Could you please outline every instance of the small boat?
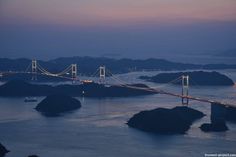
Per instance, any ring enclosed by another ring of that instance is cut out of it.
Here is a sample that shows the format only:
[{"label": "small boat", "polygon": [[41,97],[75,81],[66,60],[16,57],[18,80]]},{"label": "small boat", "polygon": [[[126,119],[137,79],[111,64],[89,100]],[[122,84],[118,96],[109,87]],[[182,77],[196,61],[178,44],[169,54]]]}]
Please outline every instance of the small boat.
[{"label": "small boat", "polygon": [[25,97],[24,102],[37,102],[37,98],[35,97]]}]

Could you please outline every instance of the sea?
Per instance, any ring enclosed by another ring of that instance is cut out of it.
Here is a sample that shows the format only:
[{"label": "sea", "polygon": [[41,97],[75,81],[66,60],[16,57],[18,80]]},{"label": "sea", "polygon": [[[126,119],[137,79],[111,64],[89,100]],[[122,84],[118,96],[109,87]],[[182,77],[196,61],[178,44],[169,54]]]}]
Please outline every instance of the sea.
[{"label": "sea", "polygon": [[[144,132],[127,126],[127,121],[135,114],[144,110],[150,110],[161,107],[164,108],[172,108],[176,106],[181,106],[181,99],[161,94],[153,95],[116,98],[96,98],[76,97],[82,102],[82,107],[75,111],[64,114],[59,117],[45,117],[39,113],[34,109],[38,102],[25,103],[23,97],[17,97],[13,98],[7,97],[0,97],[0,142],[10,150],[6,157],[26,157],[29,155],[35,154],[41,157],[186,157],[202,157],[212,155],[236,155],[236,123],[227,122],[227,126],[229,127],[229,131],[223,132],[213,132],[207,133],[203,132],[198,128],[204,123],[210,122],[210,104],[194,101],[190,101],[189,107],[202,111],[206,116],[199,120],[195,121],[187,133],[182,135],[162,135]],[[190,95],[198,97],[208,98],[234,104],[236,104],[236,86],[190,86]],[[150,76],[158,74],[163,71],[155,71],[149,72],[145,71],[114,75],[121,80],[130,83],[144,83],[152,87],[165,90],[176,93],[181,93],[181,86],[169,84],[158,84],[144,81],[139,79],[139,76],[146,75]],[[233,79],[236,83],[236,70],[217,70]],[[105,81],[116,83],[109,78]],[[39,102],[45,97],[37,97]],[[82,77],[82,79],[94,79],[90,78]]]}]

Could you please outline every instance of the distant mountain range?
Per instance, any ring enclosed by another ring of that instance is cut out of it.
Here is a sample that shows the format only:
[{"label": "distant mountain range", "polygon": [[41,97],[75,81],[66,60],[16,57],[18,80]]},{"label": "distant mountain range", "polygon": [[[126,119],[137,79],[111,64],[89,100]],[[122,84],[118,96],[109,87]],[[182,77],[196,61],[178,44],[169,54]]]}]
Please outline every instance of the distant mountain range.
[{"label": "distant mountain range", "polygon": [[[38,60],[38,63],[46,69],[52,72],[58,72],[65,69],[65,68],[74,63],[78,65],[78,73],[84,75],[91,75],[97,70],[99,66],[104,65],[111,71],[114,73],[126,73],[132,71],[140,71],[145,70],[149,71],[154,70],[180,70],[203,69],[207,70],[212,69],[236,69],[236,64],[204,64],[206,65],[198,64],[189,64],[173,62],[162,59],[156,59],[152,58],[143,60],[131,59],[116,59],[101,57],[95,58],[97,57],[64,57],[46,61]],[[32,60],[23,58],[17,59],[0,58],[0,71],[24,71],[28,67]]]}]

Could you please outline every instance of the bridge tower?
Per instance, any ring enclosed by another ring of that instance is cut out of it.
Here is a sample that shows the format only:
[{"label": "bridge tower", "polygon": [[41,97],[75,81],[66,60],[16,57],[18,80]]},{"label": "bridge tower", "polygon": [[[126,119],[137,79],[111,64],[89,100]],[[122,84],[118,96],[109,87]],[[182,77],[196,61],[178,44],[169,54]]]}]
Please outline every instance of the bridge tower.
[{"label": "bridge tower", "polygon": [[73,82],[75,82],[77,79],[77,64],[72,64],[71,67],[71,73]]},{"label": "bridge tower", "polygon": [[189,93],[189,76],[188,75],[184,76],[183,74],[182,79],[182,105],[188,105],[189,103],[189,97],[188,99]]},{"label": "bridge tower", "polygon": [[99,82],[101,83],[105,83],[106,71],[106,70],[105,66],[100,66],[99,69],[99,75],[100,77]]},{"label": "bridge tower", "polygon": [[37,60],[33,59],[32,61],[31,68],[32,76],[31,80],[35,81],[36,79],[37,81]]}]

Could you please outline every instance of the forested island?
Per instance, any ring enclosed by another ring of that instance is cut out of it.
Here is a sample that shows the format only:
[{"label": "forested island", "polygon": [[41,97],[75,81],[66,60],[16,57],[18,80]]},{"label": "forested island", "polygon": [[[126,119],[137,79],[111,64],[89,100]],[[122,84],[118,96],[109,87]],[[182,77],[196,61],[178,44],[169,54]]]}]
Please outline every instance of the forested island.
[{"label": "forested island", "polygon": [[150,90],[143,90],[146,89],[152,89],[147,86],[143,84],[131,84],[124,86],[114,85],[106,86],[103,84],[94,83],[94,82],[82,84],[66,84],[54,86],[50,85],[40,84],[33,84],[20,80],[12,80],[0,86],[0,96],[5,97],[16,97],[37,96],[45,96],[53,94],[63,94],[73,96],[94,97],[124,97],[131,96],[148,95],[157,93]]},{"label": "forested island", "polygon": [[[199,86],[197,85],[204,86],[224,86],[222,85],[230,86],[234,85],[234,84],[233,80],[228,77],[227,76],[217,72],[213,71],[214,72],[198,71],[192,71],[194,72],[189,72],[163,73],[158,74],[154,76],[140,76],[140,80],[141,79],[152,82],[159,83],[165,83],[180,84],[182,83],[181,78],[181,76],[188,75],[189,77],[189,84],[192,85]],[[177,80],[175,79],[179,78],[181,79]]]}]

